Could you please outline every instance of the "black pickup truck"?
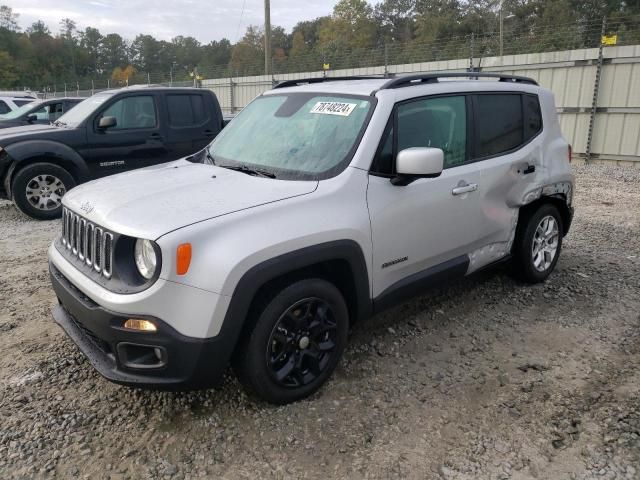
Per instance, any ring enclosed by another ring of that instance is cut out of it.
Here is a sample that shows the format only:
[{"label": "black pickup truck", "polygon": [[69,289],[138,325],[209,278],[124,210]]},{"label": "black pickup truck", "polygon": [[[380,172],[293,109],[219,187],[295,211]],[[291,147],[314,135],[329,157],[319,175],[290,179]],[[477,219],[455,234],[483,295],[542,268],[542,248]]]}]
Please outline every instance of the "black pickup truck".
[{"label": "black pickup truck", "polygon": [[191,155],[203,149],[220,131],[225,123],[217,98],[211,90],[191,88],[128,87],[99,93],[82,102],[50,125],[34,125],[0,130],[0,198],[12,199],[20,210],[34,219],[51,219],[61,214],[61,200],[64,193],[78,184],[93,179],[138,168],[166,162]]}]

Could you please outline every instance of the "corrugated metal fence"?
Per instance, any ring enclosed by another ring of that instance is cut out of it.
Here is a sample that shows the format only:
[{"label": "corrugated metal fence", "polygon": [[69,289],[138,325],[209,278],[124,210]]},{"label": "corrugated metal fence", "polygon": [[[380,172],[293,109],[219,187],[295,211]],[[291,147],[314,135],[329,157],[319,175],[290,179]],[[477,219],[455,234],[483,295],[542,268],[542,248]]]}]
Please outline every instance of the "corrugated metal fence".
[{"label": "corrugated metal fence", "polygon": [[[576,156],[584,157],[586,153],[594,90],[599,62],[599,48],[586,49],[477,58],[472,68],[529,76],[554,92],[564,135],[572,145]],[[593,137],[591,147],[591,162],[614,161],[640,167],[640,45],[604,47],[594,121]],[[322,76],[326,72],[314,71],[301,73],[203,80],[202,86],[213,90],[217,95],[225,112],[236,113],[253,99],[279,82],[284,80]],[[470,66],[470,59],[440,61],[337,70],[326,73],[330,76],[414,73],[436,71],[466,71]]]}]

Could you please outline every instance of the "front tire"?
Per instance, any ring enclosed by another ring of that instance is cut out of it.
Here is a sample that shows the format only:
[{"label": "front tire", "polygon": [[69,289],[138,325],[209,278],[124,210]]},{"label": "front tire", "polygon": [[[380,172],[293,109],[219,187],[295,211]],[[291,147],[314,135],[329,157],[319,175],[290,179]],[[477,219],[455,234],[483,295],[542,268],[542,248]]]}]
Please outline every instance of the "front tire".
[{"label": "front tire", "polygon": [[241,342],[234,363],[234,368],[241,382],[249,392],[273,404],[286,404],[308,397],[323,385],[337,366],[347,342],[348,326],[348,310],[344,299],[339,290],[331,283],[322,279],[313,278],[298,281],[273,294],[260,304],[249,321],[254,322],[254,327]]},{"label": "front tire", "polygon": [[564,231],[561,217],[557,208],[550,204],[544,204],[535,210],[525,213],[518,224],[514,246],[514,274],[527,283],[536,283],[543,282],[549,276],[556,266],[561,250]]},{"label": "front tire", "polygon": [[43,220],[54,219],[60,217],[62,209],[62,198],[66,192],[76,185],[75,179],[68,171],[57,165],[43,162],[29,165],[19,170],[14,176],[11,189],[14,202],[21,211],[32,218]]}]

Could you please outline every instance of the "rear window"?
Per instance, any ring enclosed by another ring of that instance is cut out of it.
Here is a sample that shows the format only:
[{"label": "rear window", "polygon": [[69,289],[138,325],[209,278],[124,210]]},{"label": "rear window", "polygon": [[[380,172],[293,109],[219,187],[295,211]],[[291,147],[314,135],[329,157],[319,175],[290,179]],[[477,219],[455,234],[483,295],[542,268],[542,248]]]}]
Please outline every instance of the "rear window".
[{"label": "rear window", "polygon": [[198,94],[171,94],[167,96],[167,101],[169,117],[169,124],[173,127],[186,127],[200,125],[207,121],[207,116],[205,110],[203,96]]},{"label": "rear window", "polygon": [[11,110],[8,105],[4,101],[0,100],[0,114],[5,114],[10,112]]},{"label": "rear window", "polygon": [[542,117],[538,97],[534,95],[523,95],[524,117],[524,142],[526,142],[538,134],[542,129]]},{"label": "rear window", "polygon": [[27,100],[14,100],[14,102],[16,105],[16,106],[20,107],[33,102],[32,98]]},{"label": "rear window", "polygon": [[522,100],[520,94],[484,94],[477,96],[477,108],[476,112],[477,123],[476,127],[477,131],[477,157],[491,156],[512,150],[520,146],[523,142],[523,123]]}]

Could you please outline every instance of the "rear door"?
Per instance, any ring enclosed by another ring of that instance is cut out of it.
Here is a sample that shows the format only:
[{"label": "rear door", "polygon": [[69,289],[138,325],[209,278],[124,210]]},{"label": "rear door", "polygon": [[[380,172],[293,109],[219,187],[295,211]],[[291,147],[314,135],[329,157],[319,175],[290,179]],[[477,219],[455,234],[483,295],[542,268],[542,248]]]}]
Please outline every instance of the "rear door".
[{"label": "rear door", "polygon": [[515,231],[520,202],[527,189],[527,184],[532,182],[541,171],[542,150],[540,142],[536,140],[542,131],[542,121],[538,99],[536,95],[517,92],[488,92],[474,95],[473,100],[475,116],[474,122],[476,129],[474,152],[475,159],[482,167],[482,182],[485,192],[482,198],[484,247],[484,253],[479,254],[474,269],[496,260],[487,253],[492,251],[505,254],[510,251]]},{"label": "rear door", "polygon": [[[93,178],[165,162],[174,159],[166,145],[166,133],[161,118],[157,94],[153,92],[133,92],[125,95],[119,95],[109,100],[90,120],[87,125],[87,148],[81,155],[86,159]],[[109,116],[116,117],[117,126],[107,129],[98,128],[100,118]]]},{"label": "rear door", "polygon": [[168,147],[176,159],[193,154],[200,150],[210,143],[218,132],[219,128],[215,128],[212,121],[217,114],[210,104],[210,96],[205,92],[178,92],[165,94],[167,113],[168,132],[167,137]]}]

